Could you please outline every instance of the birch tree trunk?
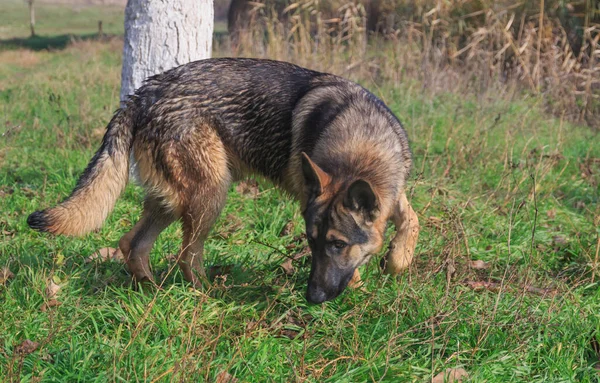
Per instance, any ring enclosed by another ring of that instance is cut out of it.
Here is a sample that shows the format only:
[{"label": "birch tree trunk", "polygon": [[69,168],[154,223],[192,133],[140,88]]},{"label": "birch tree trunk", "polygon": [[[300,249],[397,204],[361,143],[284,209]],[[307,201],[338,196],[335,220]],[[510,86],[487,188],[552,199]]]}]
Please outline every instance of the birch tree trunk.
[{"label": "birch tree trunk", "polygon": [[35,17],[34,0],[28,0],[29,9],[30,19],[30,27],[31,37],[34,37],[35,35]]},{"label": "birch tree trunk", "polygon": [[121,98],[121,103],[140,86],[146,78],[183,64],[193,61],[210,57],[212,47],[213,25],[214,20],[213,0],[128,0],[125,12],[125,37],[123,55]]}]

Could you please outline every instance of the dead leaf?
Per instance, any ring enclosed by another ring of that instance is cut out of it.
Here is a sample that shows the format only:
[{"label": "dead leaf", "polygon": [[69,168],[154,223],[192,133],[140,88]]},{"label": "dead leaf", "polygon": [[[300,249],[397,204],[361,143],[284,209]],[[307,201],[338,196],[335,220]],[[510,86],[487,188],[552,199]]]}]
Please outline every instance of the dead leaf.
[{"label": "dead leaf", "polygon": [[495,282],[479,281],[465,281],[465,284],[469,287],[475,290],[489,290],[494,292],[498,290],[500,288],[500,284]]},{"label": "dead leaf", "polygon": [[88,263],[95,261],[101,262],[105,262],[111,260],[118,262],[124,262],[125,260],[123,254],[120,249],[111,248],[107,246],[106,248],[102,248],[98,250],[88,257],[85,262]]},{"label": "dead leaf", "polygon": [[462,368],[449,368],[444,371],[438,374],[432,378],[431,383],[446,383],[461,382],[463,379],[468,377],[468,374],[466,370]]},{"label": "dead leaf", "polygon": [[554,208],[549,210],[546,213],[548,218],[550,219],[554,219],[556,216],[556,211]]},{"label": "dead leaf", "polygon": [[33,352],[39,347],[39,343],[38,342],[34,342],[28,339],[27,339],[20,344],[16,346],[15,345],[14,351],[16,354],[25,355],[31,354]]},{"label": "dead leaf", "polygon": [[294,229],[294,223],[291,219],[284,227],[279,234],[279,237],[287,236],[293,233]]},{"label": "dead leaf", "polygon": [[0,271],[0,285],[5,285],[9,280],[14,278],[14,274],[12,273],[8,267],[3,267]]},{"label": "dead leaf", "polygon": [[236,191],[241,195],[254,198],[259,195],[259,191],[258,184],[256,180],[245,180],[247,181],[242,181],[237,184],[236,187]]},{"label": "dead leaf", "polygon": [[51,299],[55,297],[60,289],[61,287],[59,284],[55,283],[55,281],[51,278],[50,277],[46,290],[46,294],[47,298]]},{"label": "dead leaf", "polygon": [[279,334],[280,335],[284,337],[286,337],[291,340],[294,340],[297,336],[301,332],[293,329],[281,328]]},{"label": "dead leaf", "polygon": [[302,246],[301,252],[308,249],[309,250],[307,246],[304,246],[305,240],[306,240],[306,236],[305,234],[301,234],[292,238],[291,243],[285,246],[286,250],[294,250],[297,248]]},{"label": "dead leaf", "polygon": [[295,269],[292,264],[293,259],[291,258],[287,258],[281,265],[286,275],[292,275],[295,271]]},{"label": "dead leaf", "polygon": [[[295,269],[293,265],[293,261],[295,261],[304,257],[310,254],[310,249],[307,245],[301,249],[301,250],[285,260],[281,265],[286,275],[292,275],[295,271]],[[289,248],[295,248],[295,244],[294,247]]]},{"label": "dead leaf", "polygon": [[40,310],[40,311],[45,312],[49,309],[49,308],[61,306],[59,305],[63,304],[55,299],[52,299],[48,301],[41,305]]},{"label": "dead leaf", "polygon": [[480,270],[484,270],[489,268],[490,265],[486,262],[481,260],[475,260],[470,262],[470,267],[474,269]]},{"label": "dead leaf", "polygon": [[238,382],[239,379],[236,378],[230,374],[226,371],[223,371],[217,375],[215,383],[234,383]]}]

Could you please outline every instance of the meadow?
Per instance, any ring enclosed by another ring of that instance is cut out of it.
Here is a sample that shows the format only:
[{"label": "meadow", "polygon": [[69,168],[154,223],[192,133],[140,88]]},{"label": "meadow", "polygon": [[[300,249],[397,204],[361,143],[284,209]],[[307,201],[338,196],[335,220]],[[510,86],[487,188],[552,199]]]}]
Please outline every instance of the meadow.
[{"label": "meadow", "polygon": [[[25,222],[28,213],[55,204],[68,195],[99,144],[106,124],[119,103],[122,38],[122,14],[109,7],[80,11],[85,22],[67,16],[58,6],[40,5],[38,41],[75,33],[65,43],[52,46],[27,45],[26,5],[8,1],[7,12],[0,12],[0,214],[0,381],[56,382],[77,381],[180,381],[243,382],[278,381],[338,382],[441,382],[439,374],[450,368],[467,374],[462,382],[598,382],[600,365],[600,139],[597,129],[547,111],[547,96],[507,85],[475,91],[434,72],[412,77],[409,66],[384,49],[393,43],[383,41],[380,50],[368,50],[363,64],[354,72],[352,51],[333,52],[327,61],[278,51],[276,44],[252,55],[286,59],[353,78],[379,96],[403,122],[410,138],[415,162],[409,185],[409,197],[420,219],[421,232],[413,266],[396,278],[381,274],[377,259],[362,269],[364,285],[322,305],[308,305],[304,297],[310,264],[298,205],[265,181],[249,181],[232,186],[226,207],[206,245],[205,262],[213,281],[203,292],[190,288],[172,261],[179,250],[181,229],[175,224],[161,235],[150,256],[160,289],[135,289],[118,256],[94,255],[101,249],[114,246],[141,214],[142,190],[131,183],[101,230],[80,238],[55,237],[31,231]],[[396,59],[393,76],[375,75],[389,67],[368,65],[386,55],[387,63]],[[99,11],[102,16],[112,37],[94,38]],[[217,42],[215,56],[246,53]],[[15,21],[21,6],[24,24]],[[48,29],[43,29],[43,15],[47,15]]]}]

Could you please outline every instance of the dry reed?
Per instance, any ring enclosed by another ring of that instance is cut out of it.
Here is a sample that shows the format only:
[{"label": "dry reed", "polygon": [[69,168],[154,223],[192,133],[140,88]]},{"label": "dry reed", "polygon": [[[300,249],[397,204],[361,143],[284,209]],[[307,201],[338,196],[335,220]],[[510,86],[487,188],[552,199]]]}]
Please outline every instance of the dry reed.
[{"label": "dry reed", "polygon": [[[600,35],[599,12],[597,2],[571,3],[572,15],[583,20],[579,28],[566,28],[556,1],[495,2],[453,1],[428,1],[372,0],[368,2],[321,2],[314,0],[301,0],[284,4],[262,0],[248,3],[243,26],[237,30],[227,51],[238,56],[265,57],[293,62],[316,69],[333,72],[357,80],[392,85],[402,81],[418,81],[425,90],[435,92],[483,92],[490,91],[511,94],[516,90],[541,96],[547,109],[554,114],[598,128],[600,124]],[[583,7],[583,14],[576,13],[576,6]]]}]

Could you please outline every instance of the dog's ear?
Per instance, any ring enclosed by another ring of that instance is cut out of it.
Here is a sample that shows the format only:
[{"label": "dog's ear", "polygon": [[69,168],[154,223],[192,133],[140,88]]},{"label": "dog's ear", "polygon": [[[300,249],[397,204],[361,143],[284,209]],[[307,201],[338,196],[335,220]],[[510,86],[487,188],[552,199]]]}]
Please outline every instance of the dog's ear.
[{"label": "dog's ear", "polygon": [[379,209],[377,197],[370,184],[364,180],[358,180],[353,182],[347,190],[343,205],[351,211],[363,213],[364,217],[369,221],[373,221],[379,213]]},{"label": "dog's ear", "polygon": [[325,187],[331,180],[330,176],[311,160],[306,153],[302,152],[301,154],[302,160],[302,168],[305,186],[305,188],[309,196],[315,196],[320,195]]}]

